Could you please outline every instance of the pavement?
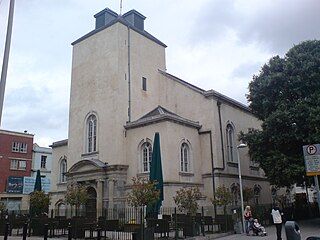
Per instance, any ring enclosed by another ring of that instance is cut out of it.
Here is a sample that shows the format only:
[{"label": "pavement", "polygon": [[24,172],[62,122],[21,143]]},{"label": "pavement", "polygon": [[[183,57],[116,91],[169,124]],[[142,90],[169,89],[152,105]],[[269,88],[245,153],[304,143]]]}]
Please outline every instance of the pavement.
[{"label": "pavement", "polygon": [[[212,240],[210,239],[228,240],[276,240],[276,231],[275,226],[270,226],[265,228],[268,235],[263,237],[259,236],[248,236],[244,234],[234,234],[230,233],[216,234],[211,234],[204,237],[198,237],[188,238],[184,240]],[[306,240],[307,237],[314,236],[320,237],[320,218],[318,219],[307,220],[299,222],[298,221],[299,228],[300,226],[301,236],[301,240]],[[9,235],[8,240],[20,240],[23,238],[20,236],[18,237],[14,236],[10,236]],[[43,237],[30,237],[26,239],[29,240],[43,240]],[[282,239],[284,240],[286,239],[285,230],[283,226],[282,233]],[[64,240],[67,238],[47,238],[50,240]],[[3,239],[2,235],[0,239]],[[287,239],[290,240],[292,239]]]}]

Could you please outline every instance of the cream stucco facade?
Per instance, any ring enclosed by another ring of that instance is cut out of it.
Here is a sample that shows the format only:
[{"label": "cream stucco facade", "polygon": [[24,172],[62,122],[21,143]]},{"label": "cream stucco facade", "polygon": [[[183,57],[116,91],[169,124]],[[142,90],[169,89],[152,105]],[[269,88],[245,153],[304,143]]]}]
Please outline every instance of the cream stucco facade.
[{"label": "cream stucco facade", "polygon": [[[260,122],[254,117],[246,106],[213,90],[203,90],[166,72],[165,50],[166,46],[143,29],[144,16],[133,10],[119,17],[108,8],[95,15],[97,23],[96,29],[73,43],[73,48],[68,140],[53,143],[53,152],[52,207],[56,207],[63,199],[67,183],[73,181],[81,182],[93,188],[96,193],[96,209],[125,206],[125,197],[130,188],[132,177],[148,177],[143,160],[144,153],[142,148],[146,142],[152,143],[155,132],[160,132],[162,161],[164,184],[164,206],[173,206],[173,196],[180,187],[198,186],[205,197],[201,201],[202,205],[209,204],[209,199],[217,187],[223,185],[230,187],[238,182],[238,168],[236,150],[238,143],[237,136],[240,131],[246,132],[249,128],[260,128]],[[246,149],[240,149],[240,156],[244,187],[259,186],[261,190],[259,200],[260,204],[271,202],[270,187],[262,171],[251,163]],[[61,182],[61,162],[65,158],[67,162],[67,182]],[[181,155],[181,148],[184,142],[188,147],[185,160]],[[228,134],[226,129],[232,126],[233,140]],[[187,170],[180,163],[186,160]],[[99,25],[101,18],[104,24]]]}]

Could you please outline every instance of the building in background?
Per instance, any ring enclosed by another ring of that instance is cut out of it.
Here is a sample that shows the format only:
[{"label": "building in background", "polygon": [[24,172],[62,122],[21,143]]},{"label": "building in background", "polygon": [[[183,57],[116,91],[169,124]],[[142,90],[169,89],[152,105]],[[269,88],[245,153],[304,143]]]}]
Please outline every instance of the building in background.
[{"label": "building in background", "polygon": [[43,178],[51,178],[52,158],[52,149],[50,148],[44,147],[40,147],[37,143],[33,143],[33,157],[31,173],[31,177],[36,177],[37,170],[40,170],[41,176]]},{"label": "building in background", "polygon": [[[167,72],[165,54],[166,45],[146,31],[144,27],[145,16],[133,9],[121,16],[107,8],[95,15],[96,23],[95,29],[72,43],[73,47],[68,140],[53,143],[53,158],[51,198],[52,208],[65,209],[64,195],[68,183],[77,182],[86,185],[90,198],[85,208],[92,211],[95,205],[99,216],[103,208],[117,208],[126,206],[126,194],[132,186],[131,178],[135,177],[148,178],[152,153],[153,140],[155,132],[160,132],[164,190],[164,198],[163,207],[174,206],[173,197],[179,188],[197,186],[205,197],[200,200],[201,205],[209,204],[217,187],[225,185],[234,193],[234,204],[239,205],[239,187],[237,146],[239,145],[238,134],[242,131],[246,132],[250,128],[260,128],[261,122],[253,115],[248,107],[228,97],[213,90],[205,90],[191,84]],[[243,149],[240,152],[243,185],[255,190],[255,203],[271,203],[270,186],[262,170],[250,161],[247,150]]]},{"label": "building in background", "polygon": [[5,130],[0,130],[0,197],[1,201],[5,203],[8,209],[11,210],[27,209],[29,207],[26,205],[29,201],[29,195],[23,195],[23,185],[24,177],[30,177],[31,173],[32,162],[32,158],[33,142],[34,135],[30,134],[25,131],[24,133]]}]

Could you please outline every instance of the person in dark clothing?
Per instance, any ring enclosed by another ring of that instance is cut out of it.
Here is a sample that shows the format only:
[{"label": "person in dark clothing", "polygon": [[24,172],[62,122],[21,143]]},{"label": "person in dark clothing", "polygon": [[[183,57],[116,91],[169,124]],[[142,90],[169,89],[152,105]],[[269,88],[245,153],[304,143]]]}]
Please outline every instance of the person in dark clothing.
[{"label": "person in dark clothing", "polygon": [[274,205],[271,212],[272,218],[273,218],[273,222],[276,227],[277,236],[277,240],[282,240],[281,234],[282,228],[282,216],[283,214],[278,205]]}]

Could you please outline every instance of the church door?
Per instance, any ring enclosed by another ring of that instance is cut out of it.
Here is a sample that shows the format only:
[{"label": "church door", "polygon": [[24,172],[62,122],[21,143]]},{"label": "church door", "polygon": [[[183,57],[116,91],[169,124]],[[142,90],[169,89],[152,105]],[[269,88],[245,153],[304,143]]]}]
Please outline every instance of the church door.
[{"label": "church door", "polygon": [[97,199],[96,200],[97,196],[96,190],[92,187],[88,187],[87,190],[87,192],[89,196],[88,200],[85,206],[86,216],[89,218],[96,218],[97,211],[96,207]]}]

